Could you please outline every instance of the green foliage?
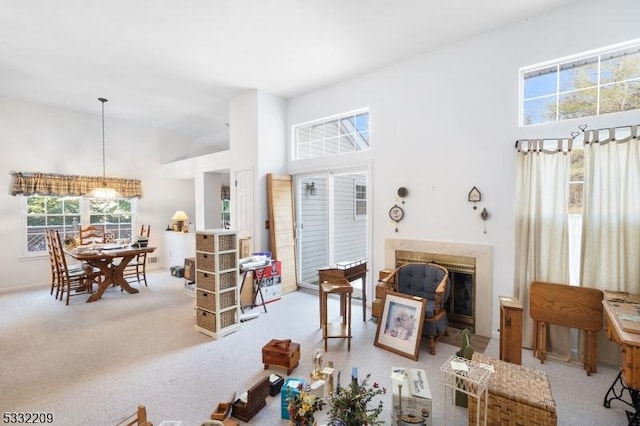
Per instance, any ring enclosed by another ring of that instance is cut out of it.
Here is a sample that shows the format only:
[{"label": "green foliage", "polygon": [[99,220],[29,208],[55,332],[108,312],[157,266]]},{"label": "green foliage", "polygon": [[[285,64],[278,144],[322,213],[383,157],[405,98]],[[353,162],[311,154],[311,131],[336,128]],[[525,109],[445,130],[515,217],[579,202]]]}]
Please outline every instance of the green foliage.
[{"label": "green foliage", "polygon": [[347,426],[360,426],[367,425],[372,426],[384,424],[384,421],[377,419],[383,409],[383,403],[381,399],[372,409],[369,405],[376,396],[386,393],[386,389],[380,387],[376,382],[371,386],[367,385],[371,375],[369,373],[363,381],[359,383],[353,379],[349,386],[336,389],[326,400],[330,408],[329,415],[329,419],[340,419]]},{"label": "green foliage", "polygon": [[[560,94],[558,110],[560,120],[624,111],[635,109],[640,109],[640,82],[638,78],[640,74],[640,55],[635,54],[604,62],[601,69],[601,77],[599,96],[594,79],[593,69],[584,67],[577,68],[570,74],[571,79],[565,83],[569,93]],[[550,103],[543,115],[549,121],[555,121],[556,111],[556,103]],[[599,102],[599,111],[597,110]]]}]

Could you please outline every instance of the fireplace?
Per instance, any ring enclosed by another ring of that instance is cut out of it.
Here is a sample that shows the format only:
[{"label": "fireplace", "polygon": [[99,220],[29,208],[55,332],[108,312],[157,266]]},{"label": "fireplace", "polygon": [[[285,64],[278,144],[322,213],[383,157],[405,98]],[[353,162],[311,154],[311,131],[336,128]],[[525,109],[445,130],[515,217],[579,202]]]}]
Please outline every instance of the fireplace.
[{"label": "fireplace", "polygon": [[475,333],[475,305],[474,301],[475,287],[475,267],[476,259],[472,257],[447,255],[436,253],[428,253],[400,250],[396,250],[396,256],[395,267],[408,263],[435,263],[444,267],[449,271],[450,295],[445,306],[449,323],[451,327],[463,329],[465,328],[469,329],[471,333]]},{"label": "fireplace", "polygon": [[447,306],[448,318],[451,326],[461,328],[468,328],[476,334],[485,337],[491,337],[491,329],[492,311],[491,307],[492,295],[492,247],[487,245],[452,243],[399,239],[386,239],[385,244],[385,268],[393,268],[400,264],[410,262],[432,262],[440,264],[449,270],[450,277],[451,293]]}]

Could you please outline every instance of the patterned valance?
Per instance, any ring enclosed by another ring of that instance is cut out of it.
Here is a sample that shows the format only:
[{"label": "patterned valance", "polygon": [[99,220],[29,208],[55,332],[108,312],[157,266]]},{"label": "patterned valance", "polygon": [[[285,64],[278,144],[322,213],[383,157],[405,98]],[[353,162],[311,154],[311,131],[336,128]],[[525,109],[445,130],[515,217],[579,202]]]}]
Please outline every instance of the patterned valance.
[{"label": "patterned valance", "polygon": [[41,173],[19,172],[14,172],[11,190],[11,195],[36,195],[73,196],[84,196],[94,189],[106,186],[119,192],[125,198],[141,197],[141,184],[140,180],[108,177],[105,178],[101,177],[66,175]]}]

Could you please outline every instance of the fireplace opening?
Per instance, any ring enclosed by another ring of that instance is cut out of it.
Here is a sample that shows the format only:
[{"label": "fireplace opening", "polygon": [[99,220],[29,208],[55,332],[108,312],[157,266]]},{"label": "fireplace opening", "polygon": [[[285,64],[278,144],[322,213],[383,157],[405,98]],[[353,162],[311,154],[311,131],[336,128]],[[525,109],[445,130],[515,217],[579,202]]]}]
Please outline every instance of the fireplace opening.
[{"label": "fireplace opening", "polygon": [[471,333],[475,333],[475,302],[476,298],[475,291],[475,279],[476,259],[471,257],[406,251],[396,251],[396,267],[408,263],[435,263],[441,265],[449,271],[450,296],[445,305],[447,312],[448,321],[450,327],[461,329],[467,328]]}]

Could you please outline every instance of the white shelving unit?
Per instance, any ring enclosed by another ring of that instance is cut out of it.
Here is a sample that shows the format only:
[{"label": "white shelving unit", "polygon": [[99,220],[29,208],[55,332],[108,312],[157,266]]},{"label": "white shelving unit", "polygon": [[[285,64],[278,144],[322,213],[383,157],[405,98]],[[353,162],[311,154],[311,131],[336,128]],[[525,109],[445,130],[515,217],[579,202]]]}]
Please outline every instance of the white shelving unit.
[{"label": "white shelving unit", "polygon": [[239,305],[238,241],[237,233],[231,230],[219,229],[196,231],[196,320],[195,329],[216,339],[224,336],[237,330],[240,326]]},{"label": "white shelving unit", "polygon": [[[488,381],[492,373],[492,366],[479,363],[453,355],[440,367],[444,377],[443,383],[444,385],[444,424],[455,424],[455,392],[458,391],[465,393],[471,398],[477,398],[476,411],[477,426],[481,424],[480,416],[481,408],[481,402],[484,402],[484,409],[483,424],[487,425],[487,408],[488,397],[487,393]],[[447,394],[448,396],[447,388],[449,388],[451,397],[452,415],[451,423],[447,423]]]}]

